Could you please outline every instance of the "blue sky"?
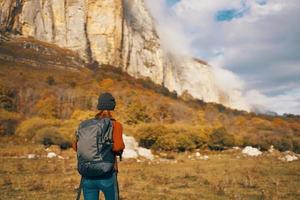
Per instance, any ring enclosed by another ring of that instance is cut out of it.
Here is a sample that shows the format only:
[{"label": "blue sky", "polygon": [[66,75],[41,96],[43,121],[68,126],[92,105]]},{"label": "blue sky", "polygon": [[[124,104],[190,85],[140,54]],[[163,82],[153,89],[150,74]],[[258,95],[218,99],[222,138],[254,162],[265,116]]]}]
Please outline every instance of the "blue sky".
[{"label": "blue sky", "polygon": [[[300,17],[300,7],[299,0],[190,0],[147,0],[151,11],[158,24],[158,29],[162,40],[166,47],[173,51],[193,56],[207,61],[214,66],[220,67],[233,73],[243,86],[245,99],[246,97],[251,104],[263,104],[267,109],[275,111],[282,114],[286,112],[291,113],[300,114],[300,28],[298,20]],[[235,87],[236,82],[229,77],[221,77],[225,79],[228,78],[228,83]]]},{"label": "blue sky", "polygon": [[[249,7],[246,6],[245,1],[246,0],[241,0],[241,8],[239,9],[228,9],[220,10],[215,13],[215,20],[218,21],[229,21],[235,18],[239,18],[244,16],[243,15],[249,10]],[[171,8],[173,6],[177,3],[181,1],[179,0],[166,0],[167,4],[167,6]],[[261,5],[265,5],[267,2],[267,0],[256,0],[257,3]]]},{"label": "blue sky", "polygon": [[167,0],[167,4],[168,6],[172,6],[181,0]]}]

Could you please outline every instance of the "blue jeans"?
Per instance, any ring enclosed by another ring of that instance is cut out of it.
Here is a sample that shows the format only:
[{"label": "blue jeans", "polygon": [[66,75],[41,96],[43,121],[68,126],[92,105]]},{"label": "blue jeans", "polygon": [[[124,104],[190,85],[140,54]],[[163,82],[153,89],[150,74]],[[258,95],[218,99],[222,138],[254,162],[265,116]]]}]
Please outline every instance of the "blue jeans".
[{"label": "blue jeans", "polygon": [[105,179],[83,179],[83,185],[82,183],[83,189],[84,200],[99,200],[99,193],[101,190],[104,194],[105,198],[105,200],[119,200],[118,195],[118,185],[116,173],[112,173],[114,174],[109,178]]}]

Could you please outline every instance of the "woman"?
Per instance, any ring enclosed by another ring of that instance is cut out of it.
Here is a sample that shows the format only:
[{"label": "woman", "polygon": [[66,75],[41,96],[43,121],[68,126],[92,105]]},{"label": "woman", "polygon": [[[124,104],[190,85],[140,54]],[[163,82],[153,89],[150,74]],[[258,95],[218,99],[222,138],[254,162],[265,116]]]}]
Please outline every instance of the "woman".
[{"label": "woman", "polygon": [[[112,150],[114,153],[114,163],[113,170],[104,177],[98,178],[100,177],[93,178],[87,177],[89,178],[83,176],[81,186],[82,184],[84,199],[87,200],[99,200],[99,193],[101,190],[104,194],[106,200],[119,200],[119,195],[117,178],[118,168],[116,155],[121,155],[125,147],[122,136],[123,131],[121,123],[117,121],[112,117],[112,113],[116,105],[114,97],[109,93],[104,93],[99,96],[97,108],[100,111],[96,114],[95,119],[90,119],[94,121],[104,119],[109,119],[112,123],[112,137],[113,141]],[[73,143],[73,147],[77,152],[77,148],[79,137],[77,132],[77,140]]]}]

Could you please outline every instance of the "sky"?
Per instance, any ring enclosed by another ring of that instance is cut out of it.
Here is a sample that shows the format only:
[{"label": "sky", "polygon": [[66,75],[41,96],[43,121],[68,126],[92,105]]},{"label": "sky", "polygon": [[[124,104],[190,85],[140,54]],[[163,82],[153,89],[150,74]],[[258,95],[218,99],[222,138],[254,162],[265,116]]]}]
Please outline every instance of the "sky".
[{"label": "sky", "polygon": [[228,84],[237,85],[243,90],[243,94],[248,103],[263,110],[274,111],[280,114],[287,113],[300,114],[300,9],[300,0],[154,0],[146,0],[147,5],[156,22],[158,31],[165,49],[184,55],[190,55],[205,60],[218,71],[229,72],[224,74],[218,74],[218,77],[225,79]]}]

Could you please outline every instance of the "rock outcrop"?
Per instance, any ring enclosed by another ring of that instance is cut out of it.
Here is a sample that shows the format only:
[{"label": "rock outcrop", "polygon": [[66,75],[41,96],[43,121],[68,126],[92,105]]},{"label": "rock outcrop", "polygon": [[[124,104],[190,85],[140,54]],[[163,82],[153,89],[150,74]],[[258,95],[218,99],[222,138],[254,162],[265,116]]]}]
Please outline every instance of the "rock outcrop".
[{"label": "rock outcrop", "polygon": [[34,0],[0,0],[0,33],[7,33],[15,34],[25,37],[31,37],[46,42],[55,44],[61,47],[70,49],[76,52],[87,62],[97,61],[101,64],[111,65],[122,68],[130,74],[136,77],[148,77],[157,84],[163,85],[172,91],[175,90],[179,95],[186,91],[195,97],[205,101],[221,103],[227,106],[240,109],[248,109],[246,104],[241,103],[241,94],[238,90],[232,93],[224,91],[216,85],[214,74],[208,65],[191,58],[181,58],[171,55],[166,55],[161,46],[160,40],[155,28],[154,21],[145,6],[144,0]]}]

